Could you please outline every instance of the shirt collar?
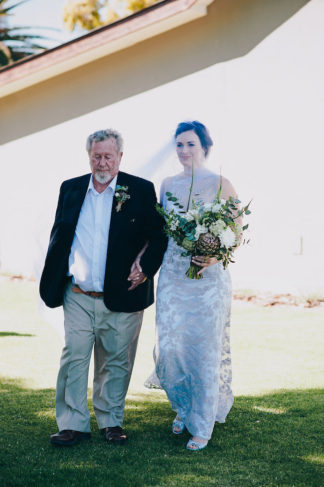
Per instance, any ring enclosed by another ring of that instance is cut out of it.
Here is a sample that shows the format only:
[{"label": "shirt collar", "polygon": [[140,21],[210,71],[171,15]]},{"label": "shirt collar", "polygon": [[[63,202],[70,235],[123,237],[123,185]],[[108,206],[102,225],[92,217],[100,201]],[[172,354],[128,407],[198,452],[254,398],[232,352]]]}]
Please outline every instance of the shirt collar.
[{"label": "shirt collar", "polygon": [[[114,195],[115,191],[117,180],[118,173],[112,180],[105,190],[101,194],[105,193],[108,189],[109,188],[111,188],[113,192]],[[87,192],[88,192],[91,190],[96,194],[98,194],[93,184],[93,175],[91,174]]]}]

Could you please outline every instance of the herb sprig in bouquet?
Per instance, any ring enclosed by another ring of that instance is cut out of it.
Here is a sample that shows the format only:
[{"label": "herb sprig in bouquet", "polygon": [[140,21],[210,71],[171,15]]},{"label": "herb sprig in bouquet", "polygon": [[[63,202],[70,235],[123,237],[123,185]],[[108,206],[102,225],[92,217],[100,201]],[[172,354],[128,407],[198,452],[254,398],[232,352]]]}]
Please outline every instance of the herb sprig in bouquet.
[{"label": "herb sprig in bouquet", "polygon": [[[247,243],[243,237],[243,232],[248,228],[248,224],[242,226],[237,220],[244,215],[250,215],[249,204],[239,209],[240,200],[236,199],[231,196],[226,200],[221,197],[222,186],[221,185],[214,200],[210,204],[192,200],[192,207],[189,211],[189,207],[193,184],[193,178],[189,193],[188,204],[186,209],[179,203],[178,198],[169,192],[166,193],[167,199],[173,203],[180,211],[175,211],[175,209],[167,210],[157,205],[158,212],[164,217],[166,222],[165,229],[166,234],[174,240],[178,245],[184,249],[182,256],[197,256],[216,257],[223,265],[225,270],[230,262],[234,262],[233,257],[233,253],[235,249],[241,242]],[[197,274],[202,268],[191,261],[191,262],[186,274],[190,279],[201,279],[203,274]]]}]

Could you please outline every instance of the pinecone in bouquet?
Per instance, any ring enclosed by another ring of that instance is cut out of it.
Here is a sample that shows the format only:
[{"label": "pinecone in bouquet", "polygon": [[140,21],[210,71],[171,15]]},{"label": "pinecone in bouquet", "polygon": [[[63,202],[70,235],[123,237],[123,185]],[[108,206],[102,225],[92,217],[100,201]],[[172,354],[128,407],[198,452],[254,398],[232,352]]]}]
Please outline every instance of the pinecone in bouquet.
[{"label": "pinecone in bouquet", "polygon": [[215,236],[210,233],[205,233],[200,235],[197,244],[197,255],[213,256],[220,247],[220,243],[219,238]]},{"label": "pinecone in bouquet", "polygon": [[[220,242],[218,237],[216,237],[210,233],[200,234],[197,244],[196,242],[196,251],[197,255],[214,256],[216,253],[220,246]],[[186,273],[187,277],[191,279],[202,279],[203,275],[198,273],[202,268],[191,261],[190,266]],[[185,248],[184,244],[181,245]]]}]

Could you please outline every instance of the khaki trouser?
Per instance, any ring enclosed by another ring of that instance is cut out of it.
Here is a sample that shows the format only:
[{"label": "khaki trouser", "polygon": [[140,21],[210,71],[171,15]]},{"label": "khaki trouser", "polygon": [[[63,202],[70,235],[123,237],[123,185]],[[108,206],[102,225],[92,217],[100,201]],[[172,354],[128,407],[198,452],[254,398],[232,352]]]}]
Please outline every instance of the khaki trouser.
[{"label": "khaki trouser", "polygon": [[63,303],[65,334],[65,344],[62,353],[56,391],[56,413],[57,423],[60,431],[67,429],[85,432],[90,432],[90,414],[87,407],[87,393],[89,365],[92,351],[94,346],[94,364],[93,405],[98,425],[100,429],[110,426],[122,426],[126,395],[133,367],[139,335],[143,317],[143,311],[131,313],[113,312],[107,309],[102,298],[95,298],[82,294],[73,293],[71,282],[67,287]]}]

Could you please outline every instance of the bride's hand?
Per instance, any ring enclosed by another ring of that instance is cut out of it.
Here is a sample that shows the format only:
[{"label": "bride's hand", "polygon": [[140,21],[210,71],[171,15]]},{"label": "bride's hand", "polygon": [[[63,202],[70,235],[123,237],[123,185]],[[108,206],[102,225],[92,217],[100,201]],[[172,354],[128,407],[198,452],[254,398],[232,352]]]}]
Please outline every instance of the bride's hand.
[{"label": "bride's hand", "polygon": [[137,256],[131,267],[129,277],[128,275],[127,281],[131,281],[131,285],[128,289],[128,290],[132,290],[145,281],[147,278],[143,272],[140,263],[141,258],[146,249],[148,244],[146,243],[140,252]]},{"label": "bride's hand", "polygon": [[142,272],[142,269],[139,262],[140,262],[140,256],[138,256],[134,262],[131,268],[131,271],[128,277],[128,281],[131,281],[131,285],[128,289],[128,291],[131,291],[141,284],[147,280],[147,279],[146,275]]},{"label": "bride's hand", "polygon": [[195,257],[192,257],[192,262],[197,265],[201,267],[201,269],[198,273],[198,275],[202,274],[205,269],[210,266],[220,262],[216,257],[197,256],[193,256]]},{"label": "bride's hand", "polygon": [[142,272],[142,268],[140,265],[140,256],[137,256],[137,257],[132,265],[130,270],[130,274],[128,278],[128,280],[132,280],[135,274],[140,273]]}]

